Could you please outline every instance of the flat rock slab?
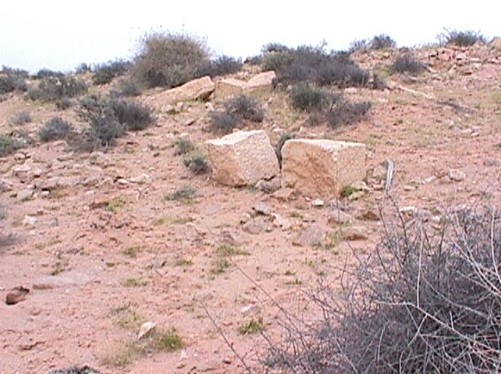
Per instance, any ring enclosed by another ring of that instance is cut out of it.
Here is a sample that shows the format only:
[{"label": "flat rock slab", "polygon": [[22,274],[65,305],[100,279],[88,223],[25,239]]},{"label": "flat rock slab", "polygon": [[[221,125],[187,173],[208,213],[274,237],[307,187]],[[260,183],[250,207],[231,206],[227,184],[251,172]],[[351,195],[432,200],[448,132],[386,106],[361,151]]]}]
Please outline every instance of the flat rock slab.
[{"label": "flat rock slab", "polygon": [[266,71],[254,76],[248,81],[232,78],[227,78],[217,82],[216,87],[215,98],[222,99],[245,94],[256,94],[265,92],[269,92],[273,89],[276,78],[276,73],[273,71]]},{"label": "flat rock slab", "polygon": [[280,173],[278,160],[269,138],[265,131],[261,130],[253,131],[240,131],[225,136],[219,139],[206,141],[208,153],[212,168],[212,178],[216,181],[224,185],[231,186],[239,186],[254,185],[259,181],[264,179],[269,180]]},{"label": "flat rock slab", "polygon": [[164,92],[160,95],[160,100],[165,104],[175,104],[179,102],[184,101],[207,100],[214,91],[215,89],[215,84],[208,75],[201,78],[193,80],[181,86],[168,90]]},{"label": "flat rock slab", "polygon": [[303,194],[315,198],[321,197],[326,198],[338,197],[342,188],[364,179],[366,175],[366,165],[365,144],[321,139],[293,139],[286,142],[282,149],[282,187],[290,187]]}]

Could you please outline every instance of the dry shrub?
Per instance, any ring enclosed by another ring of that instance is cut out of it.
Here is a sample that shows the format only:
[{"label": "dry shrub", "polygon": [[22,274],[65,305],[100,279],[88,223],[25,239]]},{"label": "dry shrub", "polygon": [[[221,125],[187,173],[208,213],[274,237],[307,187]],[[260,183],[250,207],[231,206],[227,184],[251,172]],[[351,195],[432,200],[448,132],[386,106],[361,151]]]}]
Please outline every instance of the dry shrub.
[{"label": "dry shrub", "polygon": [[475,210],[465,209],[445,217],[440,231],[432,229],[417,218],[410,224],[390,225],[386,223],[386,234],[374,251],[363,257],[354,252],[359,266],[345,266],[341,280],[342,291],[335,291],[329,284],[321,283],[317,292],[311,293],[311,299],[324,316],[315,324],[302,324],[288,315],[287,338],[279,345],[273,343],[265,365],[293,373],[493,373],[501,371],[501,214],[495,208],[482,207]]}]

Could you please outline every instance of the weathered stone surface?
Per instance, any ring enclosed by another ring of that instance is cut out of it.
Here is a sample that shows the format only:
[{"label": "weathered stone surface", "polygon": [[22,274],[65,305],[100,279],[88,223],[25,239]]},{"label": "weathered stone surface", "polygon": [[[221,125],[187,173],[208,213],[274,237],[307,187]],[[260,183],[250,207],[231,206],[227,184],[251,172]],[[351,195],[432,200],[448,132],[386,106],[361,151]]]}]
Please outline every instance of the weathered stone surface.
[{"label": "weathered stone surface", "polygon": [[160,99],[162,103],[169,104],[173,104],[177,103],[181,101],[202,100],[207,100],[212,93],[214,92],[215,88],[215,84],[208,75],[207,76],[191,81],[179,87],[174,88],[166,91],[160,95]]},{"label": "weathered stone surface", "polygon": [[349,214],[339,209],[334,209],[329,212],[329,217],[328,222],[331,224],[345,224],[351,222],[354,218]]},{"label": "weathered stone surface", "polygon": [[314,223],[304,229],[293,239],[292,244],[298,246],[306,247],[311,246],[320,246],[324,244],[327,236],[327,232],[322,226],[317,223]]},{"label": "weathered stone surface", "polygon": [[309,196],[334,197],[338,196],[343,187],[359,181],[365,177],[366,172],[365,159],[365,144],[326,140],[293,139],[286,142],[282,150],[283,161],[282,166],[282,187],[291,187],[300,192]]},{"label": "weathered stone surface", "polygon": [[208,154],[212,167],[212,178],[223,185],[234,186],[238,186],[253,185],[263,179],[270,179],[279,174],[279,167],[277,158],[268,136],[265,131],[259,130],[245,132],[242,131],[227,135],[219,139],[206,141]]},{"label": "weathered stone surface", "polygon": [[41,190],[46,190],[51,191],[59,189],[71,188],[76,186],[81,183],[81,177],[53,177],[46,180],[42,182],[39,186]]},{"label": "weathered stone surface", "polygon": [[247,83],[241,80],[233,78],[228,78],[220,81],[216,82],[216,86],[215,97],[218,98],[224,98],[241,95],[243,94]]},{"label": "weathered stone surface", "polygon": [[495,37],[489,42],[488,46],[494,49],[499,50],[501,51],[501,37]]},{"label": "weathered stone surface", "polygon": [[267,91],[271,91],[273,88],[274,82],[276,78],[276,75],[274,71],[268,71],[259,74],[251,78],[247,83],[245,89],[246,91],[251,92],[259,91],[260,92]]},{"label": "weathered stone surface", "polygon": [[244,81],[239,79],[231,78],[224,79],[216,83],[216,88],[215,97],[219,99],[246,94],[270,92],[273,88],[276,77],[275,71],[268,71],[256,75],[248,81]]}]

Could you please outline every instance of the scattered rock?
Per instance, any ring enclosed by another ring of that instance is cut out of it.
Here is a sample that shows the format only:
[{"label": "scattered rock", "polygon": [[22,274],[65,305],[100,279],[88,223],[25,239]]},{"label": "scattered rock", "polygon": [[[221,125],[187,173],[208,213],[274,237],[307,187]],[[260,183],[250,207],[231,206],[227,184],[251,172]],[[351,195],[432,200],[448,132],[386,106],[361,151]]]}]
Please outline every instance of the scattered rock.
[{"label": "scattered rock", "polygon": [[272,230],[272,228],[269,222],[266,217],[260,216],[262,217],[256,217],[250,220],[244,224],[242,228],[244,232],[254,235],[263,234],[261,233],[273,231]]},{"label": "scattered rock", "polygon": [[311,204],[314,207],[323,207],[325,204],[323,200],[321,199],[316,199],[312,201]]},{"label": "scattered rock", "polygon": [[272,196],[278,200],[285,201],[291,201],[294,196],[294,190],[291,188],[281,188],[272,194]]},{"label": "scattered rock", "polygon": [[207,100],[214,91],[216,86],[209,76],[206,76],[201,78],[193,80],[179,87],[174,88],[166,91],[159,95],[159,100],[164,103],[169,104],[175,104],[179,102],[184,101]]},{"label": "scattered rock", "polygon": [[61,189],[72,188],[76,186],[81,183],[81,178],[76,176],[72,177],[53,177],[46,180],[41,183],[39,187],[43,190],[48,191],[52,191]]},{"label": "scattered rock", "polygon": [[356,191],[348,196],[348,200],[351,201],[355,201],[365,196],[366,194],[366,192],[364,191]]},{"label": "scattered rock", "polygon": [[320,246],[324,244],[327,236],[327,232],[322,226],[317,223],[314,223],[304,229],[293,239],[292,244],[298,246],[306,247],[311,246]]},{"label": "scattered rock", "polygon": [[268,181],[269,180],[261,180],[256,183],[255,187],[259,190],[265,193],[272,193],[280,189],[281,185],[281,180],[277,177],[276,177],[272,179]]},{"label": "scattered rock", "polygon": [[238,79],[232,78],[226,78],[216,83],[216,87],[215,96],[218,99],[223,99],[231,97],[236,96],[242,95],[246,86],[246,82]]},{"label": "scattered rock", "polygon": [[488,46],[493,49],[495,49],[501,51],[501,37],[495,37],[489,42]]},{"label": "scattered rock", "polygon": [[272,212],[271,208],[266,204],[262,202],[259,202],[252,207],[252,209],[255,215],[259,215],[270,216]]},{"label": "scattered rock", "polygon": [[247,92],[253,92],[251,93],[257,92],[261,93],[266,92],[270,92],[273,88],[277,77],[274,71],[269,71],[258,74],[250,79],[247,83],[244,90]]},{"label": "scattered rock", "polygon": [[377,180],[379,181],[384,180],[386,179],[387,171],[387,165],[386,163],[382,163],[382,164],[377,165],[374,169],[372,173],[372,177]]},{"label": "scattered rock", "polygon": [[374,209],[368,209],[362,211],[357,215],[357,219],[368,221],[379,221],[380,219],[380,215],[378,210]]},{"label": "scattered rock", "polygon": [[87,366],[79,367],[71,367],[67,369],[55,370],[52,371],[48,373],[51,374],[100,374],[100,372],[86,365]]},{"label": "scattered rock", "polygon": [[142,324],[138,333],[138,340],[139,340],[148,335],[154,331],[157,325],[157,323],[152,321],[147,321]]},{"label": "scattered rock", "polygon": [[255,185],[259,180],[272,178],[280,173],[277,157],[266,132],[262,130],[257,130],[253,131],[240,131],[223,137],[219,139],[206,141],[208,154],[212,167],[212,178],[223,185],[236,186]]},{"label": "scattered rock", "polygon": [[10,180],[6,179],[0,179],[0,193],[12,191],[14,184]]},{"label": "scattered rock", "polygon": [[365,144],[335,141],[323,139],[291,139],[285,143],[282,149],[282,187],[291,187],[304,194],[312,196],[331,197],[338,196],[343,187],[362,180],[366,175],[365,162]]},{"label": "scattered rock", "polygon": [[368,229],[364,226],[350,226],[342,229],[341,232],[342,238],[349,241],[366,240],[368,239],[368,233],[369,235]]},{"label": "scattered rock", "polygon": [[129,180],[131,183],[140,184],[147,184],[151,183],[152,179],[148,174],[143,173],[135,177],[130,178]]},{"label": "scattered rock", "polygon": [[457,182],[461,182],[462,181],[466,178],[466,174],[462,171],[457,169],[449,169],[448,174],[449,177],[451,181]]},{"label": "scattered rock", "polygon": [[26,189],[18,192],[16,198],[19,201],[25,201],[30,199],[33,197],[34,191],[31,189]]},{"label": "scattered rock", "polygon": [[331,224],[345,224],[351,222],[354,218],[349,214],[339,209],[334,209],[330,211],[329,216],[328,222]]},{"label": "scattered rock", "polygon": [[292,222],[288,219],[287,219],[282,216],[278,214],[274,214],[272,215],[273,221],[273,225],[276,227],[283,228],[281,229],[287,230],[291,228],[292,226]]},{"label": "scattered rock", "polygon": [[153,268],[156,269],[160,269],[165,266],[166,262],[166,258],[156,257],[153,262]]},{"label": "scattered rock", "polygon": [[25,216],[22,222],[23,226],[31,226],[31,227],[35,226],[38,221],[39,220],[35,217],[27,215],[28,216]]},{"label": "scattered rock", "polygon": [[6,304],[9,305],[14,305],[25,300],[29,292],[30,292],[29,289],[22,286],[18,286],[20,287],[16,287],[10,292],[6,295]]}]

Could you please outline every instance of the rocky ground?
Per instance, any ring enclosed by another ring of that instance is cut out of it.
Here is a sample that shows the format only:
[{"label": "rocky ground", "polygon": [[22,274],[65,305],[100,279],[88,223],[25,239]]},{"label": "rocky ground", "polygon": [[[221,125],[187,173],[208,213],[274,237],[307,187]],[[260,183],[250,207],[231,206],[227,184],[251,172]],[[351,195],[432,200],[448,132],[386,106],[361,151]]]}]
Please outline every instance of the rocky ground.
[{"label": "rocky ground", "polygon": [[[0,373],[47,373],[55,369],[87,365],[103,373],[238,373],[244,370],[233,349],[256,371],[268,345],[260,334],[252,334],[253,321],[263,325],[265,332],[275,338],[281,338],[282,309],[311,320],[306,294],[321,276],[335,286],[340,267],[356,253],[370,252],[383,234],[378,209],[392,216],[394,201],[406,218],[419,214],[436,223],[447,209],[484,200],[498,204],[501,200],[501,51],[485,47],[422,49],[416,53],[430,69],[416,78],[400,75],[389,76],[387,90],[349,88],[343,93],[351,99],[372,101],[370,115],[361,123],[336,129],[306,126],[304,117],[287,106],[286,93],[278,90],[258,95],[266,110],[265,122],[257,127],[265,129],[274,143],[285,132],[296,132],[297,136],[363,142],[367,147],[367,169],[366,188],[347,199],[320,202],[285,190],[268,193],[255,188],[232,188],[219,185],[207,176],[194,176],[175,153],[174,142],[184,135],[198,145],[215,136],[207,131],[210,110],[221,105],[217,98],[208,103],[188,101],[174,109],[165,107],[161,90],[147,91],[139,100],[156,110],[156,125],[142,132],[130,134],[107,152],[71,153],[64,141],[32,145],[0,160],[1,231],[0,260]],[[70,109],[60,114],[51,106],[26,101],[17,93],[0,103],[0,134],[19,130],[8,120],[21,110],[28,110],[35,119],[21,128],[28,134],[34,134],[44,121],[57,114],[78,124],[78,116]],[[365,69],[390,65],[396,51],[360,53],[354,57]],[[382,188],[386,160],[394,161],[395,171],[390,197]],[[169,333],[182,339],[182,348],[169,350],[169,343],[160,348],[154,340]],[[29,289],[23,300],[11,306],[3,302],[16,286]],[[190,199],[173,200],[168,198],[173,192],[188,188],[195,193]],[[138,343],[138,334],[142,325],[150,320],[157,327]],[[247,70],[237,76],[247,79],[256,72]],[[343,214],[341,222],[336,211],[341,206]]]}]

